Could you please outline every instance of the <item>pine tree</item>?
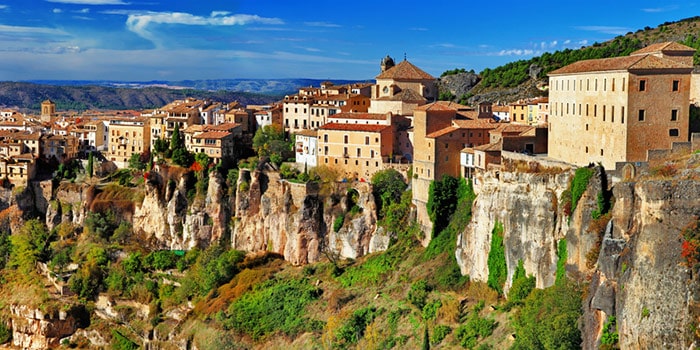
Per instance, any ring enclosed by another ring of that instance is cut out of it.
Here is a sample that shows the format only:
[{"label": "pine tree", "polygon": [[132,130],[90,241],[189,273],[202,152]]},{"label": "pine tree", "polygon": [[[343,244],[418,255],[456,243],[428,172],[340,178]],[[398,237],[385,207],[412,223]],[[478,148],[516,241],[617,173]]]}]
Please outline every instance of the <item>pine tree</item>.
[{"label": "pine tree", "polygon": [[176,122],[171,139],[170,147],[171,151],[174,151],[178,149],[183,147],[183,143],[180,134],[179,126]]},{"label": "pine tree", "polygon": [[88,161],[86,171],[88,175],[91,178],[93,176],[94,158],[94,157],[92,152],[90,152],[88,156]]}]

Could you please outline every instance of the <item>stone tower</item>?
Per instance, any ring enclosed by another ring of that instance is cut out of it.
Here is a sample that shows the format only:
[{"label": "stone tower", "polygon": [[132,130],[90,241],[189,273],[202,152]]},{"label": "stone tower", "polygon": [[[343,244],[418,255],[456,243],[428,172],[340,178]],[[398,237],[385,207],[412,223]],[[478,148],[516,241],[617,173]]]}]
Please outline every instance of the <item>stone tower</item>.
[{"label": "stone tower", "polygon": [[389,69],[393,67],[394,67],[395,64],[393,58],[391,58],[388,54],[386,57],[382,59],[381,64],[381,72],[384,72]]},{"label": "stone tower", "polygon": [[49,99],[47,99],[41,103],[41,119],[44,121],[50,121],[51,116],[55,114],[56,112],[56,107],[54,102]]}]

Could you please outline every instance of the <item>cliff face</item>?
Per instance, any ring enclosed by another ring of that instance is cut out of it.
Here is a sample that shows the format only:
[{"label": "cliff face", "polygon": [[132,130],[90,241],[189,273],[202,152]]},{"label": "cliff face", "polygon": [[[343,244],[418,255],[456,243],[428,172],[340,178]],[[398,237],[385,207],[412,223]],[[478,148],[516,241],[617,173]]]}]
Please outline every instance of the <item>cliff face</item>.
[{"label": "cliff face", "polygon": [[620,348],[687,348],[694,340],[692,326],[698,323],[697,303],[700,299],[700,285],[687,266],[681,254],[682,230],[700,217],[700,207],[697,202],[700,197],[700,182],[695,179],[646,180],[639,182],[622,182],[615,185],[614,194],[616,201],[611,222],[604,238],[601,251],[585,305],[584,344],[588,348],[595,348],[599,332],[608,316],[616,316]]},{"label": "cliff face", "polygon": [[10,305],[12,328],[12,345],[25,349],[40,349],[55,348],[60,346],[61,339],[74,333],[80,325],[80,323],[72,313],[80,312],[84,313],[84,309],[80,308],[72,308],[67,311],[59,311],[51,313],[46,313],[38,309],[34,309],[19,305]]},{"label": "cliff face", "polygon": [[333,230],[334,222],[339,215],[345,215],[350,210],[347,191],[343,193],[343,188],[335,188],[332,195],[320,195],[321,190],[316,183],[298,184],[279,179],[278,173],[257,171],[251,173],[242,169],[239,179],[239,190],[236,197],[236,216],[232,234],[232,243],[234,248],[249,251],[269,250],[284,255],[285,260],[297,265],[319,261],[324,253],[337,255],[341,257],[354,258],[371,252],[370,241],[375,249],[387,248],[383,245],[382,234],[376,234],[376,210],[369,186],[365,183],[358,183],[354,185],[357,195],[356,204],[362,211],[348,218],[338,233]]},{"label": "cliff face", "polygon": [[[462,273],[477,281],[487,281],[489,272],[487,263],[492,236],[492,231],[497,222],[502,223],[508,275],[505,290],[509,290],[512,277],[519,260],[523,261],[526,272],[536,277],[536,287],[541,288],[548,287],[554,283],[557,260],[557,242],[578,231],[569,227],[569,221],[558,202],[561,195],[568,187],[573,173],[569,166],[559,163],[550,163],[545,170],[535,168],[543,166],[516,155],[512,155],[513,159],[501,170],[481,173],[473,180],[474,188],[477,197],[472,207],[472,221],[462,234],[458,236],[456,257]],[[571,264],[579,265],[578,254],[569,254]],[[585,205],[580,205],[577,211],[582,211]],[[569,251],[579,250],[574,245]],[[571,222],[577,224],[575,216]],[[580,202],[586,201],[586,195]],[[571,240],[566,240],[571,245]]]}]

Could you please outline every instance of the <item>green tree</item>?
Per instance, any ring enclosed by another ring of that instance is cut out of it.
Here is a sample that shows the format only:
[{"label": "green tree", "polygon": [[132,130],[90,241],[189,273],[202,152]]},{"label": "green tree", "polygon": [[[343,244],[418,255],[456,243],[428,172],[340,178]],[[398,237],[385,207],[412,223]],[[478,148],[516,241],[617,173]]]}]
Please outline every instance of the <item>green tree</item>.
[{"label": "green tree", "polygon": [[31,273],[35,268],[36,261],[47,261],[49,254],[49,244],[52,237],[42,222],[37,219],[31,219],[24,224],[18,233],[10,236],[11,247],[12,247],[8,264],[9,266],[27,274]]},{"label": "green tree", "polygon": [[513,277],[511,287],[508,294],[508,301],[510,302],[517,303],[525,299],[530,293],[534,288],[536,284],[536,280],[534,276],[527,276],[524,267],[523,261],[519,260],[515,271]]},{"label": "green tree", "polygon": [[169,147],[169,143],[166,139],[162,138],[159,138],[154,141],[154,151],[159,154],[163,154],[167,151]]},{"label": "green tree", "polygon": [[192,164],[193,160],[193,156],[188,150],[184,148],[179,148],[175,149],[172,153],[172,159],[173,163],[182,167],[188,167]]},{"label": "green tree", "polygon": [[141,163],[141,158],[140,154],[136,153],[133,153],[129,159],[128,163],[130,168],[134,170],[143,170],[146,168],[146,164],[142,162]]},{"label": "green tree", "polygon": [[283,153],[290,150],[290,143],[286,142],[284,130],[278,125],[268,125],[257,130],[253,138],[253,146],[259,157],[270,157],[277,156],[281,161]]},{"label": "green tree", "polygon": [[86,169],[87,174],[90,178],[93,176],[94,158],[93,154],[91,151],[88,155],[88,161]]},{"label": "green tree", "polygon": [[391,204],[400,202],[403,192],[406,191],[407,186],[403,177],[396,169],[386,169],[375,173],[372,177],[371,181],[373,194],[377,203],[377,210],[380,218],[384,217],[386,208]]},{"label": "green tree", "polygon": [[429,199],[427,205],[427,210],[433,226],[433,238],[449,224],[450,218],[456,209],[458,200],[460,184],[460,180],[448,175],[443,175],[441,179],[432,181],[429,188]]},{"label": "green tree", "polygon": [[175,150],[184,148],[184,141],[180,134],[179,125],[180,124],[176,123],[175,124],[171,138],[170,146],[170,150],[174,152]]},{"label": "green tree", "polygon": [[503,288],[507,275],[507,270],[505,254],[505,249],[503,241],[503,224],[497,221],[496,222],[492,231],[491,245],[487,260],[488,270],[488,278],[487,282],[488,286],[497,291],[501,296],[503,293]]}]

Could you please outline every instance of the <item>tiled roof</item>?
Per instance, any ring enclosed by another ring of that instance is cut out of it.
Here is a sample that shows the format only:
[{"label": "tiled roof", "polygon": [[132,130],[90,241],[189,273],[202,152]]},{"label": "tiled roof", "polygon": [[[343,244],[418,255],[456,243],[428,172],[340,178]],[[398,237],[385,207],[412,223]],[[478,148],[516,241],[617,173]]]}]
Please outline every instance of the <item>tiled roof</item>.
[{"label": "tiled roof", "polygon": [[474,150],[483,151],[501,151],[502,149],[502,143],[500,140],[499,142],[486,144],[474,147]]},{"label": "tiled roof", "polygon": [[347,112],[340,113],[327,117],[334,119],[357,119],[378,120],[387,120],[387,114],[379,113],[365,113]]},{"label": "tiled roof", "polygon": [[223,124],[215,125],[209,125],[205,127],[205,130],[210,131],[227,131],[235,129],[240,127],[242,125],[235,123],[221,123]]},{"label": "tiled roof", "polygon": [[420,106],[415,108],[415,110],[426,111],[430,110],[431,111],[456,111],[460,105],[456,103],[449,101],[437,101],[435,102]]},{"label": "tiled roof", "polygon": [[226,131],[207,131],[209,132],[204,132],[200,134],[193,136],[193,138],[200,139],[221,139],[231,135],[231,133]]},{"label": "tiled roof", "polygon": [[629,55],[636,55],[647,54],[657,52],[686,52],[693,53],[697,50],[682,44],[675,42],[663,42],[649,45],[639,50],[633,52]]},{"label": "tiled roof", "polygon": [[434,77],[417,67],[406,60],[404,60],[398,64],[393,67],[388,69],[377,76],[376,79],[410,80],[430,80],[435,79]]},{"label": "tiled roof", "polygon": [[426,135],[426,138],[438,138],[442,136],[446,135],[457,130],[459,130],[459,128],[454,126],[450,126],[448,127],[447,127]]},{"label": "tiled roof", "polygon": [[492,106],[492,111],[495,112],[509,112],[510,110],[509,106]]},{"label": "tiled roof", "polygon": [[535,128],[532,126],[520,124],[514,124],[506,123],[504,124],[499,124],[499,126],[495,129],[490,131],[490,133],[517,133],[519,134],[530,130]]},{"label": "tiled roof", "polygon": [[369,132],[379,132],[391,127],[390,125],[379,125],[357,124],[333,123],[327,123],[322,126],[321,129],[324,130],[352,131]]},{"label": "tiled roof", "polygon": [[297,132],[296,131],[296,135],[310,137],[317,137],[317,130],[305,129],[302,130]]},{"label": "tiled roof", "polygon": [[487,118],[482,118],[480,119],[456,119],[452,121],[453,125],[454,126],[461,129],[494,129],[499,125],[492,120],[493,119]]},{"label": "tiled roof", "polygon": [[634,70],[680,69],[687,69],[689,73],[693,68],[676,61],[658,57],[651,55],[637,55],[631,56],[587,60],[579,61],[550,72],[549,75],[553,75],[577,73],[605,71]]},{"label": "tiled roof", "polygon": [[400,101],[407,102],[412,102],[425,103],[427,100],[422,96],[418,93],[411,89],[402,90],[402,91],[392,96],[378,98],[378,100]]}]

